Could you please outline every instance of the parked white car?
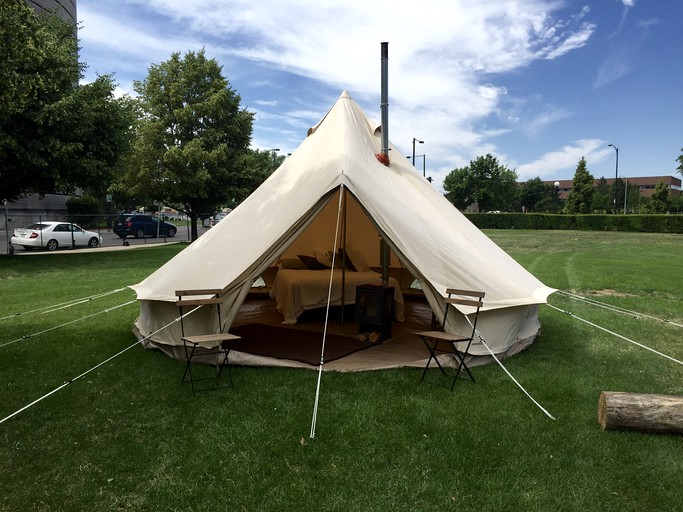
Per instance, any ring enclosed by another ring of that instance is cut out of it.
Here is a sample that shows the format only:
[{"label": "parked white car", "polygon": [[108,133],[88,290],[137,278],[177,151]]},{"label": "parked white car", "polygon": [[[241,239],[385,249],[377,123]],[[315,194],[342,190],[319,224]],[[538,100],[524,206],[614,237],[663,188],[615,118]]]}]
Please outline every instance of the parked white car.
[{"label": "parked white car", "polygon": [[20,246],[27,250],[38,248],[45,248],[51,252],[61,247],[81,246],[86,247],[97,247],[101,244],[102,240],[98,233],[84,230],[78,225],[63,222],[49,221],[45,221],[31,225],[26,228],[18,228],[14,229],[14,236],[10,237],[12,246]]},{"label": "parked white car", "polygon": [[203,220],[203,227],[210,227],[214,225],[227,216],[229,212],[220,212],[213,216]]}]

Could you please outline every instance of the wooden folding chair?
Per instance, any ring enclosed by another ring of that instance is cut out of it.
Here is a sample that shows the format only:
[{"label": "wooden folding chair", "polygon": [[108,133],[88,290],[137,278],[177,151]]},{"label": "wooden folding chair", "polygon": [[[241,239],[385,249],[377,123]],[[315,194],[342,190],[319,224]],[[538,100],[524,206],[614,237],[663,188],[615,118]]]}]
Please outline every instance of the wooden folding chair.
[{"label": "wooden folding chair", "polygon": [[[233,387],[233,383],[229,363],[229,353],[231,349],[231,343],[241,338],[229,333],[223,332],[220,309],[222,302],[220,294],[223,290],[215,289],[201,289],[197,290],[179,290],[175,292],[178,299],[176,303],[180,311],[181,329],[181,337],[183,341],[186,358],[186,367],[181,381],[181,385],[189,375],[193,396],[196,392],[195,382],[212,378],[219,379],[224,367],[227,369],[230,385],[203,388],[201,391],[226,387]],[[188,307],[205,307],[216,308],[219,332],[215,333],[192,335],[186,335],[183,318],[183,308]],[[210,357],[217,356],[217,373],[215,377],[209,377],[197,378],[192,375],[192,363],[193,359]],[[183,298],[189,296],[193,298]]]},{"label": "wooden folding chair", "polygon": [[[440,330],[435,330],[416,332],[416,335],[420,337],[429,351],[430,355],[422,374],[421,381],[423,381],[432,361],[436,362],[442,374],[447,377],[447,373],[437,358],[437,353],[453,353],[458,364],[451,386],[451,392],[463,368],[474,383],[476,381],[465,362],[466,357],[476,333],[476,329],[478,314],[482,306],[485,292],[455,289],[446,289],[445,308]],[[446,322],[451,305],[463,305],[475,307],[476,311],[468,316],[472,324],[472,329],[466,333],[451,333],[445,332]]]}]

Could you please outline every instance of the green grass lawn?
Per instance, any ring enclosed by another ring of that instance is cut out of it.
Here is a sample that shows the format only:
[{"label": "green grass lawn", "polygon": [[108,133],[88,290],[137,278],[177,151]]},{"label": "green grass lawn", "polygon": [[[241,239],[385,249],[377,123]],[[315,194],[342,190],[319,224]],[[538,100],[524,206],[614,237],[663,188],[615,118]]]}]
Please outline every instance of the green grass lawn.
[{"label": "green grass lawn", "polygon": [[[136,346],[0,425],[0,510],[290,510],[627,511],[683,511],[683,437],[601,430],[597,422],[598,397],[603,390],[683,395],[683,367],[545,306],[541,307],[542,336],[528,349],[503,364],[557,420],[549,420],[496,365],[474,368],[478,383],[460,381],[452,394],[446,387],[419,383],[421,369],[323,374],[316,439],[309,438],[317,373],[306,370],[263,368],[234,368],[235,389],[192,395],[189,386],[179,385],[184,363]],[[683,324],[683,239],[680,235],[541,231],[487,231],[494,240],[547,285]],[[133,300],[133,292],[126,290],[47,314],[40,310],[0,321],[0,420],[136,342],[130,328],[139,310],[134,303],[52,331],[48,329]],[[139,281],[183,248],[182,243],[124,251],[0,257],[0,318],[121,288]],[[549,300],[554,305],[681,360],[683,356],[683,330],[670,324],[620,315],[555,294]]]}]

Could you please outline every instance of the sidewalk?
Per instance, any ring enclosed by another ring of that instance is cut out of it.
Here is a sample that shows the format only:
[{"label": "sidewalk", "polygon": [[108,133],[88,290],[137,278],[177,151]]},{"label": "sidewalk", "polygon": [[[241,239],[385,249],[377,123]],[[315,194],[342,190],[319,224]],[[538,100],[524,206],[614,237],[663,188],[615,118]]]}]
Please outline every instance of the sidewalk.
[{"label": "sidewalk", "polygon": [[108,252],[126,250],[130,250],[138,248],[145,248],[176,244],[190,243],[184,240],[178,240],[180,241],[151,243],[133,245],[103,246],[95,248],[60,249],[54,251],[40,250],[27,251],[15,249],[14,256],[26,256],[45,255],[87,253]]}]

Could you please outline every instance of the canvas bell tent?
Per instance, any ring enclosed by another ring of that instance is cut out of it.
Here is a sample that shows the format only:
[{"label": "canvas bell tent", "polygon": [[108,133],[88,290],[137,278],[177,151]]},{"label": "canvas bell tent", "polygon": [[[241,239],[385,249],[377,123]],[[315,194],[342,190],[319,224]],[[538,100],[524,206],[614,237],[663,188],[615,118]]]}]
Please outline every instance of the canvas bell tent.
[{"label": "canvas bell tent", "polygon": [[[181,346],[175,291],[183,289],[222,289],[224,329],[230,329],[256,278],[302,255],[338,254],[338,247],[345,247],[361,266],[380,267],[380,245],[385,242],[391,251],[389,270],[401,269],[415,279],[437,318],[443,318],[445,289],[452,288],[483,290],[487,296],[477,325],[490,348],[498,355],[512,354],[531,343],[539,332],[538,308],[554,290],[542,284],[481,232],[438,192],[394,146],[390,146],[388,167],[379,161],[381,138],[380,130],[345,91],[300,145],[263,184],[223,220],[135,287],[141,310],[134,327],[140,339],[153,333],[147,344],[163,349]],[[194,313],[185,319],[185,329],[218,329],[215,313],[207,310]],[[428,355],[424,349],[418,361],[386,360],[375,367],[422,366]],[[447,330],[464,323],[467,308],[450,315]],[[473,346],[475,353],[487,355],[485,346]],[[240,354],[231,354],[231,361],[239,363]],[[349,293],[343,303],[353,303],[354,297]],[[371,353],[355,355],[358,362]]]}]

